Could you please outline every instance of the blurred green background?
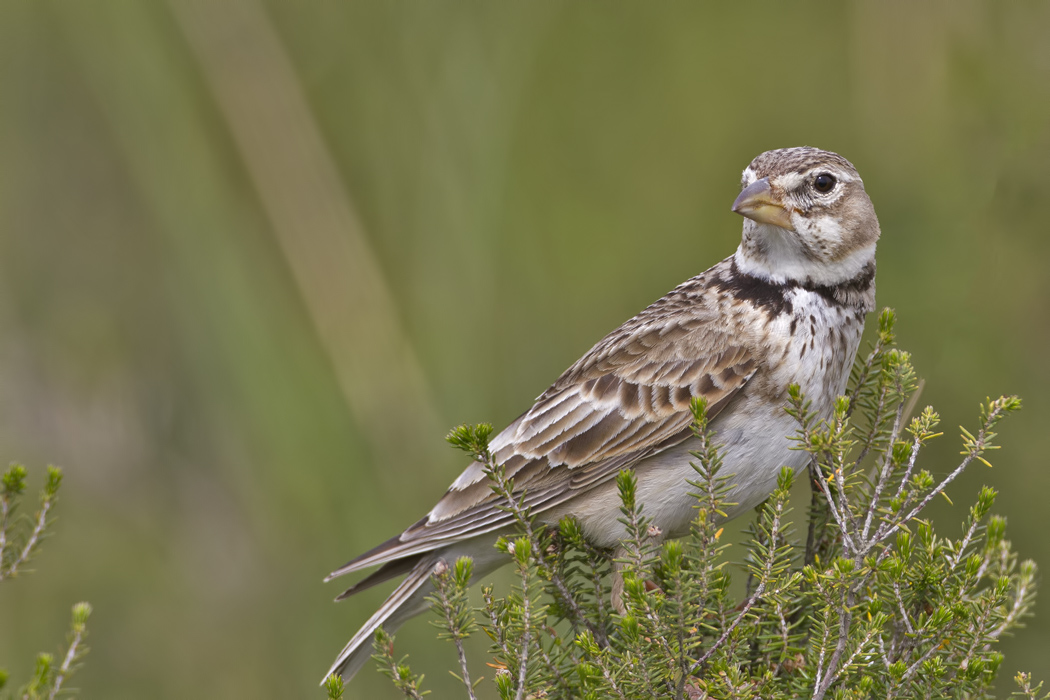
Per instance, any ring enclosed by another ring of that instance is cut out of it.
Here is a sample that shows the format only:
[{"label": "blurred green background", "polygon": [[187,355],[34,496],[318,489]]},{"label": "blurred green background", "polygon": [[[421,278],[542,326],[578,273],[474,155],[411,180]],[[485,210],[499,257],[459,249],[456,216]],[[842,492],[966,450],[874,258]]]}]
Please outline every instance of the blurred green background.
[{"label": "blurred green background", "polygon": [[[7,2],[0,4],[0,458],[29,464],[38,485],[48,461],[67,469],[59,523],[30,575],[0,587],[0,663],[25,679],[36,651],[55,649],[76,600],[92,601],[91,654],[74,684],[92,698],[322,697],[315,685],[338,650],[386,592],[378,590],[335,606],[339,585],[320,583],[325,573],[419,518],[464,465],[441,439],[448,426],[471,420],[506,424],[598,338],[667,290],[733,252],[742,222],[729,211],[744,165],[766,148],[808,144],[841,152],[858,166],[881,219],[878,303],[899,309],[899,337],[927,381],[924,399],[942,412],[946,434],[925,466],[943,474],[958,460],[957,424],[974,425],[979,400],[1006,392],[1023,395],[1026,410],[1003,426],[995,470],[974,467],[936,510],[942,534],[954,534],[980,484],[995,486],[1016,548],[1049,568],[1050,300],[1048,201],[1050,155],[1050,3],[1040,2],[733,4],[642,3],[133,1],[117,2]],[[406,627],[398,641],[439,697],[450,695],[453,649],[420,620]],[[1003,694],[1018,668],[1050,674],[1050,612],[1044,606],[1020,633],[1004,642]],[[347,696],[393,698],[388,682],[366,669]]]}]

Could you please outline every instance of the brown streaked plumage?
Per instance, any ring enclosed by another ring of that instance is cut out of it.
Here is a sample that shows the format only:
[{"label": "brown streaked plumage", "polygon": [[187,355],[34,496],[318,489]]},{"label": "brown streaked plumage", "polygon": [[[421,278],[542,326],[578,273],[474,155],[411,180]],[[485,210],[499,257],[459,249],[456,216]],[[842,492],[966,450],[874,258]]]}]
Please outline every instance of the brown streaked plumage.
[{"label": "brown streaked plumage", "polygon": [[[586,536],[600,546],[616,547],[623,532],[613,477],[624,468],[637,471],[638,497],[665,537],[679,537],[687,531],[694,505],[686,480],[694,475],[688,459],[692,444],[690,400],[705,397],[711,424],[725,446],[726,473],[734,473],[731,517],[768,497],[781,465],[800,467],[803,461],[785,437],[794,431],[784,409],[788,384],[799,383],[819,413],[828,414],[836,396],[844,390],[867,314],[874,308],[875,244],[880,233],[876,216],[854,167],[839,155],[809,147],[763,152],[744,171],[742,192],[732,208],[746,217],[741,244],[735,254],[678,287],[601,340],[546,390],[530,409],[491,440],[490,450],[541,522],[555,523],[567,512],[576,516]],[[407,573],[405,580],[346,646],[330,670],[350,677],[369,656],[372,636],[378,626],[393,628],[424,609],[430,574],[440,562],[472,555],[479,576],[505,562],[491,544],[514,524],[490,489],[481,464],[471,463],[426,517],[399,535],[347,563],[325,580],[374,566],[381,567],[339,596],[339,600],[377,583]]]}]

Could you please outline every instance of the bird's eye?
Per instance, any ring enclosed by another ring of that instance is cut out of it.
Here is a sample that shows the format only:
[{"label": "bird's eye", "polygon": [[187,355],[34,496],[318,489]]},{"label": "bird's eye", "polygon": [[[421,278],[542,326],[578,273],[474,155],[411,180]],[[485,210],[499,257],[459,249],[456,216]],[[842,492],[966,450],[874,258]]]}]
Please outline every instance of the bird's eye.
[{"label": "bird's eye", "polygon": [[814,187],[816,191],[823,194],[831,191],[834,187],[836,183],[836,179],[832,175],[825,173],[821,173],[814,179]]}]

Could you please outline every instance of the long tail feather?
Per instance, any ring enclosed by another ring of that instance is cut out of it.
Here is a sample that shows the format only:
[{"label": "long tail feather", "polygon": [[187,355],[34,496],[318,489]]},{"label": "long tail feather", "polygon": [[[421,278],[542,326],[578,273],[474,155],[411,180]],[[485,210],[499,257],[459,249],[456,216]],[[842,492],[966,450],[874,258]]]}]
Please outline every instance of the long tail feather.
[{"label": "long tail feather", "polygon": [[406,620],[420,613],[426,606],[425,598],[430,590],[430,576],[441,557],[435,553],[423,557],[413,568],[405,579],[386,600],[379,609],[358,631],[341,652],[325,676],[338,674],[347,679],[352,678],[371,656],[372,644],[376,630],[382,625],[391,634]]},{"label": "long tail feather", "polygon": [[344,600],[355,594],[391,579],[405,574],[414,568],[421,558],[417,556],[404,559],[400,559],[388,562],[371,574],[348,588],[335,598],[336,602]]}]

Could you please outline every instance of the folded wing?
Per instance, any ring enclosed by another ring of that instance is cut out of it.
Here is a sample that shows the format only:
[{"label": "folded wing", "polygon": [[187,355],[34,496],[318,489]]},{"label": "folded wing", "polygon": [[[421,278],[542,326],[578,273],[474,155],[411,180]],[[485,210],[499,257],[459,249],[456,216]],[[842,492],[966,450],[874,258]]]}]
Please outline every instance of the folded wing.
[{"label": "folded wing", "polygon": [[[490,441],[490,451],[534,513],[542,511],[576,497],[648,457],[687,439],[691,433],[691,399],[701,396],[707,400],[709,418],[714,418],[741,390],[757,369],[757,360],[749,350],[734,342],[719,315],[699,306],[691,314],[666,314],[660,306],[675,302],[674,291],[606,337],[559,378],[530,409]],[[407,569],[411,564],[397,561],[510,525],[513,519],[492,491],[482,463],[471,463],[429,514],[406,531],[334,571],[328,579],[377,564],[387,565],[349,591],[347,595]]]}]

